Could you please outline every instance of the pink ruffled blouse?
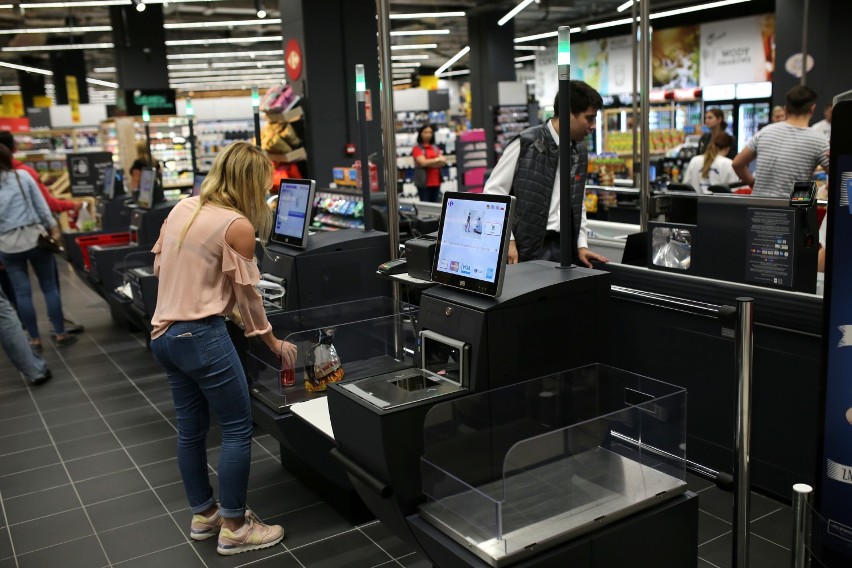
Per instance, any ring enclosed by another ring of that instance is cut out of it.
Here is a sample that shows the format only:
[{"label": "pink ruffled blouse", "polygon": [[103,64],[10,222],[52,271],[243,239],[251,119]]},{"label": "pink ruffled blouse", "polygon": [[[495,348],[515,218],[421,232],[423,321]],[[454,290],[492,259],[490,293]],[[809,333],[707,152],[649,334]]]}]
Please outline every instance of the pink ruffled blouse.
[{"label": "pink ruffled blouse", "polygon": [[248,337],[271,332],[260,295],[254,287],[260,279],[260,273],[255,260],[243,257],[225,242],[225,235],[231,223],[244,216],[234,211],[210,205],[204,206],[189,230],[179,250],[178,245],[181,232],[198,204],[198,196],[183,200],[175,206],[162,226],[159,238],[151,251],[155,254],[154,271],[159,278],[157,306],[152,319],[153,330],[150,336],[155,339],[164,333],[172,323],[180,321],[193,321],[216,315],[229,315],[237,304]]}]

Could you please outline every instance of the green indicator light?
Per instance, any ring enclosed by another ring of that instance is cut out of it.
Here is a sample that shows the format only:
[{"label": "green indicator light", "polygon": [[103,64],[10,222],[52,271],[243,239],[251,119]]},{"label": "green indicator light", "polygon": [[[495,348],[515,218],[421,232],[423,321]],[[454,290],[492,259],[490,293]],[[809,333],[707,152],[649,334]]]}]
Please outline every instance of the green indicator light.
[{"label": "green indicator light", "polygon": [[191,97],[186,97],[186,115],[189,116],[193,116],[194,114],[194,110],[193,110]]},{"label": "green indicator light", "polygon": [[356,64],[356,80],[355,87],[356,93],[366,92],[366,81],[365,76],[364,65],[360,64]]},{"label": "green indicator light", "polygon": [[255,86],[256,87],[252,87],[251,97],[252,103],[253,108],[257,109],[260,105],[260,97],[259,92],[257,87]]},{"label": "green indicator light", "polygon": [[142,118],[145,123],[151,122],[150,121],[150,114],[147,106],[143,106],[142,109]]},{"label": "green indicator light", "polygon": [[558,31],[558,50],[557,65],[570,65],[570,27],[566,26],[561,26]]}]

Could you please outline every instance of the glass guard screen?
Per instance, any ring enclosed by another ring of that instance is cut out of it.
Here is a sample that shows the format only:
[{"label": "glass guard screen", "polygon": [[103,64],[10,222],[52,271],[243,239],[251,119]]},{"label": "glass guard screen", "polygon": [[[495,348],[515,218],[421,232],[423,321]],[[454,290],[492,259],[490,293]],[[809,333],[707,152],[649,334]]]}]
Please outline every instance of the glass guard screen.
[{"label": "glass guard screen", "polygon": [[152,168],[143,168],[140,175],[139,190],[137,201],[140,207],[149,208],[153,205],[153,193],[156,176],[156,171]]},{"label": "glass guard screen", "polygon": [[194,180],[191,195],[192,197],[200,195],[202,183],[206,179],[206,175],[201,175],[199,174],[194,176]]},{"label": "glass guard screen", "polygon": [[285,179],[280,186],[276,218],[274,231],[276,235],[301,239],[303,236],[310,205],[310,185],[301,183],[289,183]]},{"label": "glass guard screen", "polygon": [[102,191],[102,195],[107,199],[112,199],[114,195],[115,175],[114,166],[111,165],[104,168],[104,174]]},{"label": "glass guard screen", "polygon": [[423,336],[421,348],[423,352],[424,362],[424,370],[428,371],[449,380],[460,384],[461,380],[461,356],[459,348],[443,343],[431,337]]},{"label": "glass guard screen", "polygon": [[449,198],[443,223],[442,237],[437,265],[437,270],[448,274],[465,276],[490,283],[495,282],[501,257],[501,247],[508,204],[502,203],[491,203],[486,201]]}]

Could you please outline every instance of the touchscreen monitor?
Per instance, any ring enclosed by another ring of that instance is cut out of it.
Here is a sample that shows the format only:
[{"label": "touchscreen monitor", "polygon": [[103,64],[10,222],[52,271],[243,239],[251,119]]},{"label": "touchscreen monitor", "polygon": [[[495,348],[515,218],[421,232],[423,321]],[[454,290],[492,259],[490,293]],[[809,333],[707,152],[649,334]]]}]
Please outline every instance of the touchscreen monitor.
[{"label": "touchscreen monitor", "polygon": [[101,194],[106,200],[112,200],[115,196],[115,184],[116,178],[114,166],[113,164],[105,166],[103,173],[103,182]]},{"label": "touchscreen monitor", "polygon": [[191,197],[194,197],[200,195],[202,183],[206,178],[206,174],[195,174],[191,193]]},{"label": "touchscreen monitor", "polygon": [[277,207],[271,240],[277,243],[302,248],[306,247],[315,191],[315,180],[283,179],[280,183]]},{"label": "touchscreen monitor", "polygon": [[141,170],[138,195],[136,200],[139,207],[149,209],[153,206],[154,194],[154,189],[156,178],[156,169],[148,167]]},{"label": "touchscreen monitor", "polygon": [[447,192],[444,196],[436,251],[432,268],[432,281],[490,296],[499,296],[502,290],[508,246],[514,213],[514,196]]}]

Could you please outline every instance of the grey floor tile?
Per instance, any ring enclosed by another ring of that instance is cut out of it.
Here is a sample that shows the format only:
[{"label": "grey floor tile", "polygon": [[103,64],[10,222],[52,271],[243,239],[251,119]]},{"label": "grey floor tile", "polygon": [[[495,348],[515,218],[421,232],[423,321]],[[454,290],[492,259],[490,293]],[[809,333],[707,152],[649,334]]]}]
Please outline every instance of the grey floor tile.
[{"label": "grey floor tile", "polygon": [[206,568],[205,564],[200,558],[192,544],[184,543],[167,549],[126,561],[116,565],[121,568],[168,568],[172,567],[189,568]]},{"label": "grey floor tile", "polygon": [[250,568],[302,568],[302,565],[298,562],[296,560],[290,552],[281,552],[281,547],[279,546],[274,549],[277,553],[277,554],[250,564]]},{"label": "grey floor tile", "polygon": [[98,532],[120,527],[156,517],[160,517],[167,513],[166,509],[154,492],[149,490],[87,506],[86,508],[93,525]]},{"label": "grey floor tile", "polygon": [[177,457],[164,461],[143,466],[139,469],[144,477],[152,487],[157,487],[181,481],[181,477],[177,462]]},{"label": "grey floor tile", "polygon": [[122,412],[145,407],[150,405],[140,393],[134,393],[129,395],[97,401],[95,405],[102,415],[107,416],[118,412]]},{"label": "grey floor tile", "polygon": [[68,461],[100,454],[122,448],[121,445],[112,433],[107,433],[91,436],[87,438],[56,444],[63,461]]},{"label": "grey floor tile", "polygon": [[241,554],[233,556],[225,556],[219,555],[216,551],[216,544],[215,539],[210,538],[209,541],[205,541],[194,544],[195,550],[209,568],[231,568],[235,566],[248,565],[254,568],[255,566],[254,562],[258,562],[274,558],[282,561],[281,566],[297,566],[297,564],[287,564],[284,556],[287,552],[284,546],[280,543],[269,548],[255,551],[251,551]]},{"label": "grey floor tile", "polygon": [[38,430],[22,433],[16,436],[0,438],[0,460],[3,460],[9,454],[15,453],[51,445],[51,440],[46,430],[43,428]]},{"label": "grey floor tile", "polygon": [[177,438],[175,436],[170,438],[133,446],[127,448],[128,453],[137,465],[141,466],[171,458],[176,457],[177,451]]},{"label": "grey floor tile", "polygon": [[288,548],[293,548],[307,545],[336,535],[351,530],[352,526],[330,506],[323,502],[281,515],[263,518],[264,522],[271,524],[278,524],[283,526],[287,534],[285,543]]},{"label": "grey floor tile", "polygon": [[732,525],[700,510],[699,515],[699,529],[698,533],[699,539],[699,546],[724,534],[731,531]]},{"label": "grey floor tile", "polygon": [[7,499],[31,493],[43,491],[53,487],[70,485],[69,477],[61,463],[18,473],[0,477],[0,492],[5,500]]},{"label": "grey floor tile", "polygon": [[187,538],[178,528],[168,515],[147,520],[128,526],[98,533],[110,563],[116,563],[141,556],[186,542]]},{"label": "grey floor tile", "polygon": [[[67,408],[84,404],[90,402],[89,397],[82,391],[78,389],[75,391],[67,392],[48,397],[42,398],[37,401],[38,408],[43,413]],[[53,383],[46,383],[50,385]]]},{"label": "grey floor tile", "polygon": [[188,523],[191,518],[191,514],[182,482],[179,482],[154,488],[155,492],[170,513],[180,513],[175,517],[179,519],[184,518],[179,515],[184,515]]},{"label": "grey floor tile", "polygon": [[[699,495],[699,508],[715,516],[728,522],[731,522],[733,510],[733,494],[724,492],[715,487],[704,490]],[[751,518],[756,519],[780,508],[780,505],[758,494],[752,492],[751,499]]]},{"label": "grey floor tile", "polygon": [[[45,428],[41,418],[38,414],[29,414],[21,417],[0,420],[0,432],[3,432],[3,438],[16,435],[21,433]],[[0,447],[3,447],[3,442],[0,438]]]},{"label": "grey floor tile", "polygon": [[407,568],[432,568],[433,565],[419,554],[417,553],[413,553],[397,559],[398,563]]},{"label": "grey floor tile", "polygon": [[81,504],[73,488],[70,484],[13,498],[4,498],[3,503],[8,521],[11,525],[78,508]]},{"label": "grey floor tile", "polygon": [[321,498],[294,479],[283,483],[258,489],[249,488],[247,499],[247,505],[262,518],[280,515],[321,502]]},{"label": "grey floor tile", "polygon": [[0,476],[3,476],[48,465],[55,464],[60,462],[59,456],[53,446],[48,446],[8,455],[3,458],[0,462]]},{"label": "grey floor tile", "polygon": [[328,568],[373,567],[393,559],[384,552],[357,530],[330,538],[311,545],[290,550],[294,556],[307,568]]},{"label": "grey floor tile", "polygon": [[10,539],[10,536],[8,528],[2,528],[0,531],[0,559],[13,558],[13,551]]},{"label": "grey floor tile", "polygon": [[73,481],[77,482],[113,473],[133,467],[133,464],[123,449],[117,449],[97,455],[65,462],[67,468],[70,476]]},{"label": "grey floor tile", "polygon": [[750,526],[751,532],[775,543],[787,549],[791,548],[792,542],[793,520],[792,509],[785,505],[778,510],[764,517],[752,522]]},{"label": "grey floor tile", "polygon": [[58,444],[109,433],[107,425],[102,418],[96,417],[71,424],[51,427],[50,432],[54,442]]},{"label": "grey floor tile", "polygon": [[88,505],[149,489],[138,470],[135,468],[75,483],[76,488],[84,505]]},{"label": "grey floor tile", "polygon": [[[790,560],[790,552],[758,536],[751,536],[749,546],[749,560],[750,566],[772,568],[789,566]],[[732,568],[732,535],[728,534],[724,536],[699,547],[699,556],[708,562],[722,568]]]},{"label": "grey floor tile", "polygon": [[163,420],[152,422],[152,423],[140,425],[115,431],[115,435],[124,446],[133,446],[171,437],[176,435],[176,430],[172,425]]},{"label": "grey floor tile", "polygon": [[138,393],[137,388],[127,381],[113,384],[89,388],[85,391],[91,399],[96,403],[100,401],[129,395]]},{"label": "grey floor tile", "polygon": [[[277,484],[294,479],[293,475],[288,472],[285,468],[281,466],[280,462],[273,458],[267,458],[256,461],[252,461],[250,469],[249,488],[259,488]],[[218,462],[212,462],[211,465],[215,468],[219,467]]]},{"label": "grey floor tile", "polygon": [[93,530],[82,508],[81,508],[9,527],[16,554],[21,555],[44,548],[67,542],[93,534]]},{"label": "grey floor tile", "polygon": [[158,421],[166,421],[161,413],[154,408],[149,406],[120,413],[112,414],[104,418],[107,423],[115,430],[126,428],[133,427]]},{"label": "grey floor tile", "polygon": [[100,545],[95,536],[90,536],[27,554],[18,557],[19,568],[98,568],[110,566]]},{"label": "grey floor tile", "polygon": [[415,551],[412,547],[401,540],[387,529],[382,523],[378,521],[358,528],[371,540],[388,553],[391,557],[396,558],[407,555]]},{"label": "grey floor tile", "polygon": [[0,415],[5,419],[10,419],[28,415],[35,414],[37,410],[30,397],[29,393],[25,390],[20,390],[19,392],[11,394],[10,393],[0,394],[0,399],[8,403],[0,406]]},{"label": "grey floor tile", "polygon": [[76,406],[51,411],[43,413],[44,420],[48,427],[54,427],[71,423],[87,419],[97,418],[99,415],[95,408],[92,404],[87,402]]}]

